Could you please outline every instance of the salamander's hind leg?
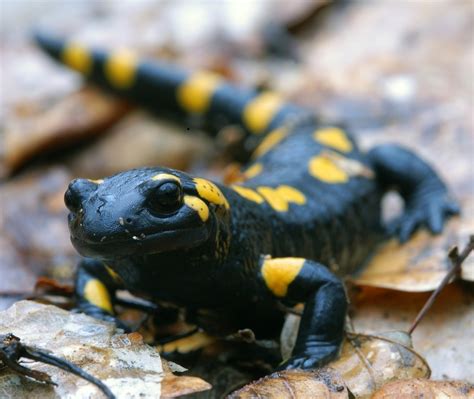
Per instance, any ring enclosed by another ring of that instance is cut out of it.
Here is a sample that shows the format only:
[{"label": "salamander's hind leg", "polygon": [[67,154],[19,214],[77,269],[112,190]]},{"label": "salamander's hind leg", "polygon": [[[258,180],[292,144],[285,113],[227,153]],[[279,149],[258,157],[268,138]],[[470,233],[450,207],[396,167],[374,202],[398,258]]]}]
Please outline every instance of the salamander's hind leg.
[{"label": "salamander's hind leg", "polygon": [[401,217],[390,224],[388,228],[390,234],[397,234],[402,242],[406,241],[419,226],[425,225],[435,234],[441,232],[446,218],[451,215],[459,213],[460,209],[455,200],[451,198],[445,185],[433,169],[415,154],[397,145],[382,145],[371,150],[368,155],[376,172],[378,181],[384,189],[395,188],[405,201],[405,210]]},{"label": "salamander's hind leg", "polygon": [[277,258],[263,260],[260,272],[266,286],[274,296],[292,302],[304,302],[305,306],[300,325],[296,343],[291,358],[280,367],[285,369],[298,368],[307,369],[317,367],[328,362],[336,356],[343,338],[344,326],[347,307],[347,299],[342,281],[338,278],[326,267],[319,263],[301,258]]},{"label": "salamander's hind leg", "polygon": [[80,261],[76,275],[75,286],[75,293],[77,300],[77,310],[99,319],[112,321],[120,327],[123,327],[120,321],[114,317],[113,303],[115,296],[115,292],[120,286],[119,277],[109,268],[101,262],[87,258]]}]

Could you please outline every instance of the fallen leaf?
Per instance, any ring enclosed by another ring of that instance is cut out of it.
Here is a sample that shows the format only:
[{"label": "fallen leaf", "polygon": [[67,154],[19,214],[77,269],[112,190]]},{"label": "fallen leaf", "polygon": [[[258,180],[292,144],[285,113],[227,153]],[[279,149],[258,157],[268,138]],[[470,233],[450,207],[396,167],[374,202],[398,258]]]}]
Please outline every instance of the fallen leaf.
[{"label": "fallen leaf", "polygon": [[[0,263],[0,293],[15,291],[31,293],[37,278],[41,275],[46,275],[57,278],[63,281],[72,278],[74,266],[78,259],[78,255],[70,242],[67,224],[67,210],[64,204],[63,196],[69,182],[72,178],[68,171],[60,166],[24,174],[0,186],[1,205],[0,218],[0,252],[2,256]],[[6,308],[5,304],[0,299],[0,309]]]},{"label": "fallen leaf", "polygon": [[[472,330],[474,319],[474,291],[469,283],[455,282],[444,289],[422,321],[412,335],[414,347],[427,361],[432,371],[432,377],[436,379],[445,379],[474,381],[474,369],[471,365],[474,357],[474,348],[472,337],[468,332]],[[364,288],[362,294],[352,299],[353,309],[351,315],[353,323],[358,331],[374,333],[382,329],[389,330],[407,330],[429,297],[430,293],[411,293],[374,288]]]},{"label": "fallen leaf", "polygon": [[[286,398],[327,397],[341,392],[347,394],[346,388],[357,398],[368,398],[380,387],[390,381],[409,378],[429,378],[431,371],[425,360],[413,350],[410,336],[404,332],[395,331],[371,335],[348,333],[341,349],[340,356],[323,368],[311,371],[298,371],[297,375],[290,371],[278,372],[248,385],[233,394],[232,398],[247,398],[254,397],[277,398]],[[312,397],[309,393],[313,393]]]},{"label": "fallen leaf", "polygon": [[341,376],[348,389],[358,398],[369,398],[375,390],[390,381],[408,378],[428,378],[431,373],[429,366],[423,358],[413,350],[410,336],[405,332],[395,331],[371,335],[348,333],[345,341],[342,346],[341,353],[338,359],[328,364],[329,367],[337,371]]},{"label": "fallen leaf", "polygon": [[181,396],[197,392],[205,391],[210,389],[213,387],[211,385],[200,378],[196,377],[188,376],[177,376],[171,373],[166,374],[162,381],[161,390],[161,395],[160,397],[164,399],[169,398],[181,397]]},{"label": "fallen leaf", "polygon": [[[359,276],[349,281],[358,286],[365,286],[412,292],[421,292],[434,290],[445,276],[451,265],[447,257],[448,251],[455,245],[462,249],[470,236],[474,231],[474,219],[466,218],[456,218],[449,221],[442,235],[434,236],[424,230],[419,231],[407,242],[401,245],[397,239],[393,239],[382,245]],[[470,281],[474,281],[474,257],[467,258],[462,267],[461,277]]]},{"label": "fallen leaf", "polygon": [[409,380],[401,380],[389,383],[385,385],[372,396],[372,399],[405,398],[430,398],[449,399],[474,398],[474,385],[468,382],[456,381],[434,381],[423,379],[411,379]]},{"label": "fallen leaf", "polygon": [[208,137],[198,135],[197,132],[187,133],[181,126],[156,118],[144,112],[134,111],[110,129],[107,134],[71,158],[68,162],[75,175],[93,178],[99,178],[116,173],[123,170],[146,166],[152,166],[159,165],[187,171],[194,161],[203,159],[208,154],[211,147],[211,141]]},{"label": "fallen leaf", "polygon": [[[0,334],[11,333],[21,338],[24,344],[52,352],[56,356],[72,362],[90,374],[102,380],[118,398],[153,398],[160,397],[161,390],[165,389],[167,397],[174,397],[211,388],[209,384],[197,377],[178,377],[173,375],[169,367],[164,367],[159,354],[156,349],[143,343],[142,337],[139,333],[124,334],[112,324],[92,318],[84,314],[71,313],[50,305],[44,305],[29,301],[19,301],[7,310],[0,313]],[[64,397],[77,398],[98,397],[96,387],[64,371],[42,363],[28,363],[28,367],[48,374],[57,385],[53,387],[40,384],[7,371],[3,372],[0,377],[0,385],[2,389],[2,396],[9,397],[35,399]]]},{"label": "fallen leaf", "polygon": [[162,359],[163,370],[165,374],[161,384],[161,398],[164,399],[177,397],[196,392],[206,391],[212,388],[212,385],[201,379],[201,378],[189,376],[177,376],[172,373],[175,372],[184,372],[188,370],[173,362]]},{"label": "fallen leaf", "polygon": [[57,149],[103,132],[107,128],[113,124],[125,114],[128,107],[124,102],[107,96],[92,88],[87,88],[61,99],[58,103],[46,109],[42,109],[27,115],[20,115],[13,117],[6,122],[4,137],[4,150],[2,156],[2,172],[10,174],[32,158],[47,151]]},{"label": "fallen leaf", "polygon": [[285,398],[308,399],[318,398],[339,399],[349,398],[348,392],[340,376],[332,370],[323,369],[321,370],[291,370],[276,372],[247,385],[239,390],[234,392],[228,396],[229,399],[272,398]]}]

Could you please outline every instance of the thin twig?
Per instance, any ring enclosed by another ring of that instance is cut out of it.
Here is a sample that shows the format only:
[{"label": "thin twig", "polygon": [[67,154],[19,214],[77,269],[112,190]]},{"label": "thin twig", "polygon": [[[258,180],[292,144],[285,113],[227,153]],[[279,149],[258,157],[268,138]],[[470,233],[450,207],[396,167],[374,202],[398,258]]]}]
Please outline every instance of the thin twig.
[{"label": "thin twig", "polygon": [[20,358],[25,358],[52,365],[75,375],[86,380],[94,385],[103,392],[108,399],[115,399],[114,395],[107,386],[98,379],[86,372],[78,366],[68,361],[31,347],[22,344],[19,338],[10,333],[5,335],[0,335],[0,363],[18,374],[27,376],[37,381],[49,384],[56,385],[47,373],[42,372],[24,367],[19,364]]},{"label": "thin twig", "polygon": [[458,248],[456,247],[452,248],[449,253],[448,256],[452,265],[451,269],[449,271],[443,279],[440,284],[436,289],[431,295],[421,310],[416,317],[411,326],[408,332],[409,335],[411,335],[419,323],[431,307],[434,302],[439,295],[442,290],[459,271],[461,266],[464,261],[474,249],[474,235],[469,236],[469,242],[462,252],[458,255]]},{"label": "thin twig", "polygon": [[54,366],[71,373],[93,384],[103,392],[105,396],[109,399],[115,399],[115,396],[105,384],[97,378],[86,372],[81,368],[65,360],[44,352],[36,350],[30,347],[25,346],[24,349],[23,357],[27,358]]}]

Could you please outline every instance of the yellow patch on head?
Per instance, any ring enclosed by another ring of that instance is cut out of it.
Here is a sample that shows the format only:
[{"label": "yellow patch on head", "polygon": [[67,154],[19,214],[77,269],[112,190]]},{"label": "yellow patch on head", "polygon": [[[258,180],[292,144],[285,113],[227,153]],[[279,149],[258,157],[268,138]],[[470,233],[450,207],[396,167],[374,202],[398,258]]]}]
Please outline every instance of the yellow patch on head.
[{"label": "yellow patch on head", "polygon": [[246,179],[250,179],[258,175],[263,171],[263,167],[261,163],[255,163],[255,164],[245,170],[243,173]]},{"label": "yellow patch on head", "polygon": [[181,183],[180,179],[178,177],[171,174],[165,173],[159,173],[151,178],[151,180],[155,181],[164,180],[174,180],[180,183]]},{"label": "yellow patch on head", "polygon": [[271,122],[273,118],[281,108],[284,102],[280,96],[272,92],[264,92],[252,99],[245,107],[243,113],[243,121],[247,128],[252,132],[256,134],[262,134]]},{"label": "yellow patch on head", "polygon": [[313,133],[313,139],[326,146],[331,147],[342,152],[348,152],[352,151],[353,147],[351,142],[343,130],[335,127],[330,127],[317,130]]},{"label": "yellow patch on head", "polygon": [[267,135],[258,146],[252,154],[252,158],[254,159],[261,156],[266,153],[274,147],[287,136],[289,131],[288,128],[282,127],[274,130]]},{"label": "yellow patch on head", "polygon": [[223,206],[227,209],[229,209],[229,204],[227,200],[219,188],[213,183],[208,180],[201,178],[194,178],[193,181],[199,196],[209,202],[214,204],[218,206]]},{"label": "yellow patch on head", "polygon": [[88,181],[98,185],[102,184],[105,181],[102,179],[87,179]]},{"label": "yellow patch on head", "polygon": [[182,108],[188,112],[193,113],[203,113],[208,110],[212,97],[217,87],[221,84],[222,80],[218,75],[208,72],[198,72],[189,78],[178,88],[177,95],[177,99]]},{"label": "yellow patch on head", "polygon": [[343,168],[338,165],[336,161],[326,154],[323,153],[314,157],[309,161],[308,168],[310,174],[314,177],[326,183],[345,183],[349,181],[349,176]]},{"label": "yellow patch on head", "polygon": [[113,308],[109,292],[105,286],[100,280],[96,279],[90,279],[85,285],[83,294],[85,299],[92,304],[104,310],[109,313],[113,314]]},{"label": "yellow patch on head", "polygon": [[88,49],[81,45],[74,43],[68,43],[64,48],[62,52],[61,57],[62,61],[71,68],[82,73],[86,75],[90,73],[93,63],[91,55]]},{"label": "yellow patch on head", "polygon": [[288,290],[288,286],[294,281],[303,266],[305,259],[303,258],[277,258],[273,259],[265,259],[261,271],[261,272],[266,285],[275,296],[280,297],[286,296]]},{"label": "yellow patch on head", "polygon": [[132,86],[135,80],[137,65],[138,61],[136,56],[132,51],[125,49],[124,49],[111,53],[105,64],[105,73],[108,79],[115,87],[122,88],[127,88]]},{"label": "yellow patch on head", "polygon": [[257,203],[259,204],[264,202],[264,201],[263,197],[252,189],[245,187],[234,185],[230,187],[235,191],[241,196],[246,199]]},{"label": "yellow patch on head", "polygon": [[199,216],[203,222],[207,221],[209,217],[209,209],[206,203],[199,198],[195,196],[185,195],[184,198],[184,203],[189,207],[198,213]]},{"label": "yellow patch on head", "polygon": [[306,204],[306,199],[305,195],[298,190],[292,187],[285,185],[283,185],[276,188],[266,187],[264,186],[257,189],[259,193],[263,196],[270,206],[275,210],[280,212],[284,212],[288,211],[289,207],[289,203],[294,203],[300,205]]}]

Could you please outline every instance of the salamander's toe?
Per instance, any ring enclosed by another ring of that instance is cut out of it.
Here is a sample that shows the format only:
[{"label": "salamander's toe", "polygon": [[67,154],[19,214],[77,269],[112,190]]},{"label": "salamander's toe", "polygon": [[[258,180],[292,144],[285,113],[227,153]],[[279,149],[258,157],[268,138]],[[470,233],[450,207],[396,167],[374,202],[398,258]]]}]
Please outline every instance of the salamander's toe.
[{"label": "salamander's toe", "polygon": [[294,355],[278,367],[278,370],[299,369],[312,369],[323,366],[335,358],[339,350],[339,344],[334,344],[323,344],[312,348],[308,348],[302,352]]},{"label": "salamander's toe", "polygon": [[459,205],[452,199],[444,195],[434,195],[427,201],[423,201],[415,202],[409,205],[402,216],[388,225],[387,230],[390,235],[397,235],[402,243],[408,240],[418,227],[425,226],[434,234],[438,234],[442,232],[445,222],[449,217],[460,213]]},{"label": "salamander's toe", "polygon": [[307,355],[297,356],[292,357],[285,362],[278,368],[279,370],[302,369],[313,369],[321,366],[327,363],[331,359],[324,359],[326,358],[321,359],[320,357]]}]

